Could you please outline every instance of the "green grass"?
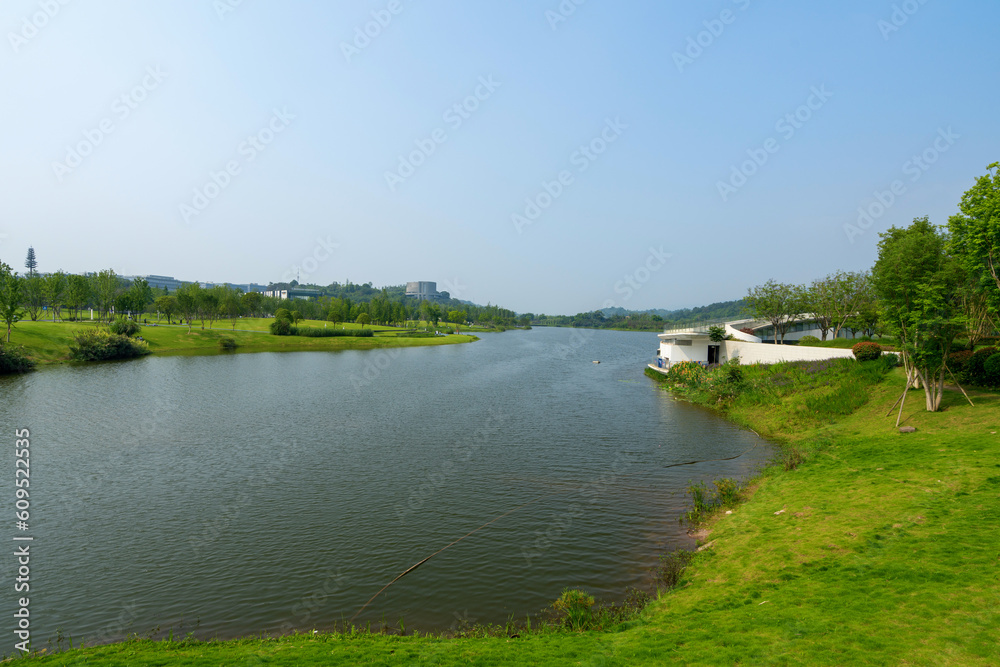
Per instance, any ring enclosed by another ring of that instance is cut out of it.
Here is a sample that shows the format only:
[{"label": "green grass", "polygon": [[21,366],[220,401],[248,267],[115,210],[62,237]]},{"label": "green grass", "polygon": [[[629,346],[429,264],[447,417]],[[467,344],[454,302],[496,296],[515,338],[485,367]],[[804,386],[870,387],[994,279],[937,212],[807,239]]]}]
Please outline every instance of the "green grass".
[{"label": "green grass", "polygon": [[[386,327],[374,327],[376,336],[368,338],[343,337],[329,338],[311,338],[291,336],[272,336],[266,331],[271,319],[247,319],[239,321],[235,332],[227,323],[216,323],[212,328],[200,329],[200,323],[194,324],[189,331],[187,326],[144,326],[139,334],[147,341],[154,355],[207,355],[220,353],[219,340],[223,338],[234,338],[238,347],[234,353],[278,351],[321,351],[452,344],[477,340],[473,335],[460,335],[425,337],[396,336],[393,329]],[[95,324],[88,322],[83,323],[29,321],[18,323],[12,334],[11,343],[25,346],[29,354],[42,365],[69,361],[69,347],[75,332],[95,328]],[[322,328],[324,322],[304,322],[302,323]],[[360,329],[358,324],[346,324],[347,329]]]},{"label": "green grass", "polygon": [[[957,392],[947,392],[942,413],[925,413],[919,390],[908,396],[904,424],[917,427],[916,433],[899,434],[894,427],[895,415],[885,416],[903,385],[899,368],[878,383],[875,365],[860,370],[834,363],[814,373],[807,366],[748,367],[744,377],[753,391],[726,404],[727,416],[800,452],[805,460],[792,471],[774,465],[749,484],[750,500],[708,520],[703,548],[682,573],[677,587],[651,603],[640,618],[608,632],[551,631],[523,636],[455,639],[346,633],[204,643],[133,641],[39,658],[39,664],[147,665],[300,664],[560,664],[605,665],[658,664],[892,665],[1000,665],[1000,543],[995,536],[1000,503],[1000,393],[973,392],[974,408]],[[841,401],[821,402],[851,383],[862,386],[864,401],[845,416]],[[778,385],[772,392],[764,391],[764,380]]]}]

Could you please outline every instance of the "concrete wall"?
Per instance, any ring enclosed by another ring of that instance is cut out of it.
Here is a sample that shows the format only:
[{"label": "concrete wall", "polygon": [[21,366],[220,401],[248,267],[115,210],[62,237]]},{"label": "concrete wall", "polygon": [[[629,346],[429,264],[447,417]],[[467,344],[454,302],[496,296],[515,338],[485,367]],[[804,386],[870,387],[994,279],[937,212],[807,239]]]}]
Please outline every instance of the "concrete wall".
[{"label": "concrete wall", "polygon": [[720,352],[722,356],[721,361],[725,361],[735,356],[739,357],[741,364],[747,365],[757,363],[769,364],[784,361],[804,361],[821,360],[835,358],[853,358],[853,352],[849,349],[793,346],[757,343],[732,340],[728,340],[723,343],[724,347]]},{"label": "concrete wall", "polygon": [[759,343],[761,342],[761,338],[753,335],[747,334],[727,324],[726,323],[725,328],[726,333],[741,341]]}]

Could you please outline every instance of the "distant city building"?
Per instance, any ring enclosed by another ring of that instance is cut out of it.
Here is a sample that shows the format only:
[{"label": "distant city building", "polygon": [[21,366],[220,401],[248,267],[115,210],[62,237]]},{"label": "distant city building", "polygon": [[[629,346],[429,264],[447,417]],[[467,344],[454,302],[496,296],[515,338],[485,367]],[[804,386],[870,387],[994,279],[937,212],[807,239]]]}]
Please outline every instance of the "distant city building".
[{"label": "distant city building", "polygon": [[413,297],[419,300],[434,300],[441,297],[440,293],[436,290],[436,282],[426,281],[418,281],[416,282],[408,282],[406,286],[405,295],[409,297]]},{"label": "distant city building", "polygon": [[166,288],[169,292],[172,292],[186,284],[184,281],[180,281],[172,277],[156,275],[148,275],[144,277],[150,287],[157,289],[162,289]]},{"label": "distant city building", "polygon": [[264,296],[282,299],[307,299],[320,296],[320,291],[313,289],[301,288],[276,289],[266,289],[262,292]]}]

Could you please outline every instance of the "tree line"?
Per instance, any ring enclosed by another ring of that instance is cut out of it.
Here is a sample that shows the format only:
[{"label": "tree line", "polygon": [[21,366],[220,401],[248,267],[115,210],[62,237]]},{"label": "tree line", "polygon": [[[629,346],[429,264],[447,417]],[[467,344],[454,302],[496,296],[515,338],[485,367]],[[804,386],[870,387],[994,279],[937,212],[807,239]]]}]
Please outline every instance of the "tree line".
[{"label": "tree line", "polygon": [[843,327],[873,335],[887,334],[898,339],[908,388],[924,388],[927,411],[940,410],[945,382],[955,377],[948,360],[960,351],[959,340],[970,350],[996,333],[1000,319],[1000,163],[993,163],[962,197],[958,205],[959,212],[949,217],[947,225],[934,225],[926,216],[914,219],[906,228],[893,227],[880,234],[877,260],[869,272],[839,272],[804,287],[772,281],[750,289],[746,301],[751,316],[771,323],[779,342],[793,323],[808,315],[815,317],[825,339],[828,331],[835,336]]}]

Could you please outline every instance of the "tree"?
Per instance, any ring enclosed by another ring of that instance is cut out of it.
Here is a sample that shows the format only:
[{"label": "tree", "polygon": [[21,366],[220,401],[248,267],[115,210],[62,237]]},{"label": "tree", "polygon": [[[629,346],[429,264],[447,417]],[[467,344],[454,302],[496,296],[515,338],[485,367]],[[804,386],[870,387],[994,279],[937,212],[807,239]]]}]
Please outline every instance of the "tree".
[{"label": "tree", "polygon": [[9,344],[12,328],[23,316],[24,312],[21,307],[22,301],[22,279],[12,272],[11,267],[0,261],[0,317],[6,325],[7,331],[6,340]]},{"label": "tree", "polygon": [[244,303],[243,296],[238,288],[228,287],[223,288],[221,307],[224,313],[231,319],[232,325],[234,331],[237,320],[244,311]]},{"label": "tree", "polygon": [[28,270],[28,277],[33,277],[36,273],[37,266],[37,262],[35,252],[33,248],[29,246],[25,263],[25,266]]},{"label": "tree", "polygon": [[907,387],[924,387],[926,409],[933,412],[940,408],[949,353],[955,337],[962,329],[960,309],[960,293],[965,277],[961,265],[946,252],[946,237],[925,217],[916,218],[906,230],[894,227],[880,234],[879,255],[872,272],[873,286],[881,304],[886,325],[899,339],[907,375]]},{"label": "tree", "polygon": [[[457,324],[464,324],[466,321],[467,315],[465,311],[455,310],[450,310],[447,315],[447,321]],[[530,317],[529,322],[530,324]]]},{"label": "tree", "polygon": [[788,284],[778,283],[773,280],[768,280],[765,284],[751,288],[745,300],[745,306],[751,317],[755,319],[767,321],[773,326],[776,343],[784,343],[784,337],[793,322],[799,319],[805,303],[803,291],[799,286]]},{"label": "tree", "polygon": [[49,307],[52,311],[52,318],[54,322],[57,318],[61,318],[61,310],[62,302],[67,290],[68,284],[66,275],[61,269],[48,275],[44,280],[44,286],[45,298]]},{"label": "tree", "polygon": [[92,292],[91,287],[91,283],[86,276],[72,274],[67,279],[66,299],[73,313],[73,320],[79,319],[79,311],[84,308],[91,298]]},{"label": "tree", "polygon": [[857,312],[866,291],[869,277],[866,273],[838,271],[822,279],[814,281],[807,291],[807,302],[806,307],[815,317],[822,334],[822,340],[826,340],[828,331],[832,331],[832,337],[836,338],[847,321]]},{"label": "tree", "polygon": [[295,310],[290,313],[293,325],[297,325],[303,318],[302,314],[297,310]]},{"label": "tree", "polygon": [[205,329],[205,319],[209,319],[209,328],[212,329],[212,324],[219,314],[220,300],[217,288],[203,289],[199,290],[199,297],[197,301],[198,307],[198,312],[202,322],[202,329]]},{"label": "tree", "polygon": [[968,272],[984,285],[989,285],[995,297],[1000,290],[1000,163],[994,162],[987,167],[987,174],[978,178],[974,186],[964,193],[959,205],[960,213],[950,217],[948,226],[950,233],[950,248]]},{"label": "tree", "polygon": [[153,291],[146,280],[140,277],[133,280],[132,284],[127,291],[127,301],[128,309],[134,313],[137,321],[148,304],[153,301]]},{"label": "tree", "polygon": [[189,334],[191,331],[191,321],[198,307],[200,287],[196,282],[191,284],[184,285],[175,291],[175,296],[177,303],[177,307],[182,317],[187,323],[189,327]]},{"label": "tree", "polygon": [[253,317],[259,317],[263,296],[260,292],[246,292],[241,298],[246,313]]},{"label": "tree", "polygon": [[997,328],[998,323],[995,314],[990,307],[988,292],[977,279],[967,274],[966,286],[961,293],[961,308],[969,350],[974,350],[977,343],[989,335]]},{"label": "tree", "polygon": [[111,269],[107,269],[101,271],[93,277],[93,293],[96,298],[101,321],[109,319],[109,315],[122,288],[122,279]]},{"label": "tree", "polygon": [[361,313],[356,319],[356,323],[360,324],[362,329],[364,329],[364,326],[370,322],[370,316],[366,313]]},{"label": "tree", "polygon": [[154,306],[157,310],[158,316],[157,321],[159,321],[159,314],[161,313],[167,316],[169,325],[171,322],[171,316],[177,311],[178,307],[177,298],[174,296],[159,296],[154,301]]},{"label": "tree", "polygon": [[23,305],[25,305],[31,321],[37,321],[39,315],[42,310],[44,303],[44,284],[42,278],[37,274],[32,274],[23,279]]}]

